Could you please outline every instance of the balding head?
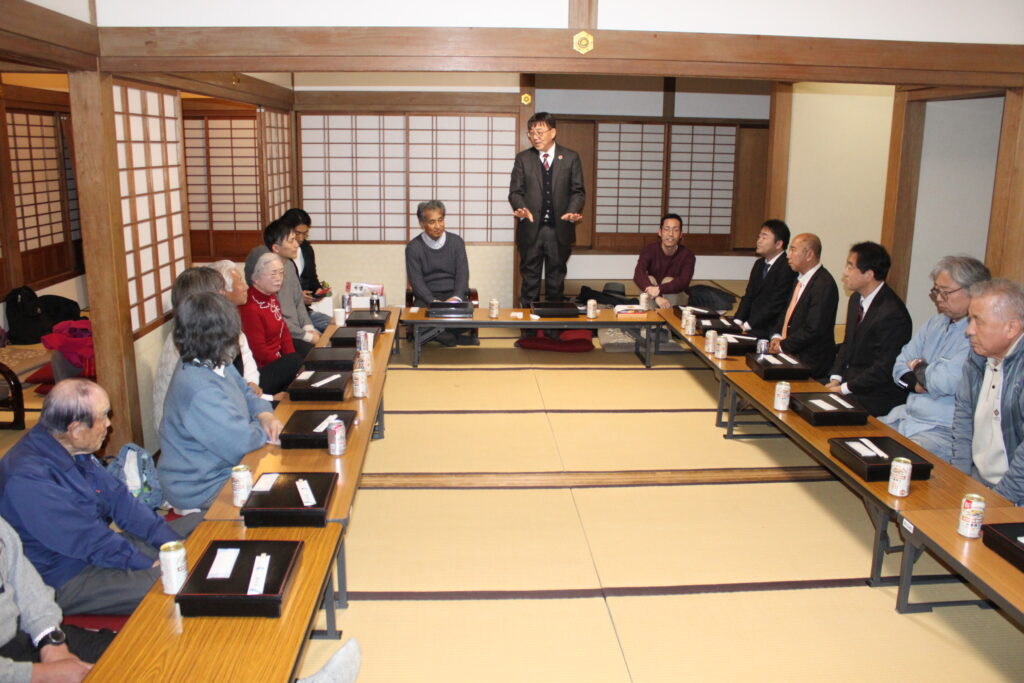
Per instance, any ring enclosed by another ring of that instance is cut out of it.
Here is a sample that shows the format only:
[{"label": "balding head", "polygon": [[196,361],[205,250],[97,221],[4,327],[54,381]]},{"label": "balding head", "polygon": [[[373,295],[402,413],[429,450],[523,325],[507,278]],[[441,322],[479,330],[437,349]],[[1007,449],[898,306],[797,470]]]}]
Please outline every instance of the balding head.
[{"label": "balding head", "polygon": [[814,233],[801,233],[792,239],[788,249],[788,259],[791,268],[799,274],[806,273],[817,265],[820,261],[822,247],[820,239]]},{"label": "balding head", "polygon": [[103,442],[110,424],[109,418],[110,404],[107,394],[100,386],[89,380],[81,378],[70,378],[57,383],[45,398],[38,424],[45,429],[73,455],[83,453],[92,453],[99,449]]}]

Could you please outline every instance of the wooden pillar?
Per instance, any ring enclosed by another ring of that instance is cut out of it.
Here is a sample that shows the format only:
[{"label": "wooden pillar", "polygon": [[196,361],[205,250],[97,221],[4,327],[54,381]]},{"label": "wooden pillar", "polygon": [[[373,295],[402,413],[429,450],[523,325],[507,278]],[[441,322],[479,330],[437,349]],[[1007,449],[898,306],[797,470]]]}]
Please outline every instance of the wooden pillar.
[{"label": "wooden pillar", "polygon": [[0,295],[5,295],[9,289],[23,285],[21,255],[18,247],[17,220],[10,149],[6,119],[6,105],[2,86],[0,86],[0,179],[4,179],[0,184],[0,248],[2,252],[5,281],[8,285]]},{"label": "wooden pillar", "polygon": [[[535,74],[520,74],[520,103],[518,114],[516,145],[516,151],[526,148],[528,144],[525,136],[528,129],[528,121],[536,111],[535,98]],[[512,298],[510,305],[518,308],[521,283],[519,271],[519,259],[518,248],[514,244],[513,251],[513,269]],[[511,217],[511,206],[508,211]],[[516,219],[510,219],[515,223]]]},{"label": "wooden pillar", "polygon": [[1019,282],[1024,281],[1024,89],[1015,88],[1006,90],[996,169],[986,255],[986,263],[994,276],[1010,278]]},{"label": "wooden pillar", "polygon": [[772,84],[770,108],[766,198],[764,219],[772,218],[781,220],[785,219],[788,182],[788,169],[790,150],[790,133],[791,127],[793,84],[776,82]]},{"label": "wooden pillar", "polygon": [[69,75],[70,100],[83,246],[90,311],[93,327],[98,382],[109,393],[112,410],[112,429],[108,448],[116,448],[128,441],[142,442],[142,431],[132,327],[130,315],[113,108],[113,82],[110,74],[91,71],[71,71]]},{"label": "wooden pillar", "polygon": [[568,28],[572,30],[589,29],[593,29],[597,27],[598,0],[569,0],[568,5],[569,11],[568,24]]},{"label": "wooden pillar", "polygon": [[881,235],[881,243],[890,253],[893,262],[886,283],[903,298],[906,299],[911,262],[925,121],[925,100],[911,100],[908,91],[897,90],[894,100],[888,167]]}]

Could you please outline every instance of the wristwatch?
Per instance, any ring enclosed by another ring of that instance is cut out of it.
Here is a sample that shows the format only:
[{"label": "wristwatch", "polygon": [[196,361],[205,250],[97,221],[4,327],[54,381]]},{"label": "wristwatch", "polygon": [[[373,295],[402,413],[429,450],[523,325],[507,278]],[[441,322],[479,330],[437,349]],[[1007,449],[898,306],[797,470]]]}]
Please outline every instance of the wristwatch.
[{"label": "wristwatch", "polygon": [[48,645],[60,646],[66,644],[66,634],[59,627],[55,627],[43,636],[36,645],[37,650]]}]

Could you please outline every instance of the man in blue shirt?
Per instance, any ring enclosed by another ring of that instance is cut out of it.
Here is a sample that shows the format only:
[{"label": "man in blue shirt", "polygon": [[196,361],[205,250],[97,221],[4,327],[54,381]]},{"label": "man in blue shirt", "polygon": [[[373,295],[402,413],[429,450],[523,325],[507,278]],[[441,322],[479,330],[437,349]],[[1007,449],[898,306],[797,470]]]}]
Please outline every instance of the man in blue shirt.
[{"label": "man in blue shirt", "polygon": [[966,256],[947,256],[940,260],[931,272],[933,284],[930,294],[939,312],[927,321],[904,347],[895,362],[892,373],[894,381],[910,393],[905,404],[897,406],[888,414],[878,419],[945,460],[951,458],[952,438],[951,428],[955,405],[955,394],[963,373],[963,365],[970,349],[966,331],[971,298],[968,292],[971,286],[990,279],[990,272],[979,260]]},{"label": "man in blue shirt", "polygon": [[[110,402],[105,390],[89,380],[74,378],[59,382],[45,399],[38,423],[0,461],[0,514],[19,533],[27,556],[46,583],[56,590],[56,603],[67,613],[130,614],[159,576],[158,551],[161,544],[184,537],[201,521],[199,515],[190,515],[174,521],[173,526],[133,497],[124,484],[109,474],[92,454],[102,446],[109,428]],[[117,533],[109,526],[113,521],[124,533]]]}]

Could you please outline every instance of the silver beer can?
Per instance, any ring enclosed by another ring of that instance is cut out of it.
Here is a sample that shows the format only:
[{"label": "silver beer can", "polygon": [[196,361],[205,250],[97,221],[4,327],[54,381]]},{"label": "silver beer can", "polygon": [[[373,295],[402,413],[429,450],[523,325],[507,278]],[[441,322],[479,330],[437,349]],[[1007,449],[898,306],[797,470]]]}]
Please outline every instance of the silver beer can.
[{"label": "silver beer can", "polygon": [[244,505],[252,489],[253,483],[252,474],[249,467],[243,464],[232,467],[231,476],[233,506],[240,507]]},{"label": "silver beer can", "polygon": [[639,304],[641,308],[646,309],[649,307],[650,301],[650,296],[646,292],[642,292],[639,297]]},{"label": "silver beer can", "polygon": [[181,541],[171,541],[160,546],[159,557],[163,593],[171,595],[178,593],[187,577],[186,549]]},{"label": "silver beer can", "polygon": [[327,435],[328,451],[331,456],[340,456],[344,455],[347,445],[347,435],[344,422],[340,420],[334,420],[327,426]]},{"label": "silver beer can", "polygon": [[892,460],[888,488],[888,493],[893,496],[902,497],[909,495],[912,470],[912,463],[908,458],[898,457]]},{"label": "silver beer can", "polygon": [[500,314],[500,304],[498,298],[492,298],[489,302],[489,308],[488,310],[489,318],[493,319],[497,319]]},{"label": "silver beer can", "polygon": [[716,351],[716,345],[718,337],[718,333],[714,330],[710,330],[705,335],[705,344],[704,349],[705,353],[712,354]]},{"label": "silver beer can", "polygon": [[350,314],[352,311],[352,297],[350,293],[346,293],[342,295],[341,303],[346,312],[346,314]]},{"label": "silver beer can", "polygon": [[760,339],[757,341],[756,352],[759,357],[762,357],[768,354],[769,348],[769,341],[766,339]]},{"label": "silver beer can", "polygon": [[594,319],[598,317],[598,312],[597,301],[594,299],[590,299],[587,301],[586,316],[589,319]]},{"label": "silver beer can", "polygon": [[361,360],[361,366],[368,376],[373,374],[373,366],[372,351],[368,350],[359,351],[358,356]]},{"label": "silver beer can", "polygon": [[375,292],[371,294],[369,302],[370,304],[370,312],[380,312],[380,296]]},{"label": "silver beer can", "polygon": [[968,538],[979,538],[983,522],[986,505],[985,500],[981,495],[975,494],[966,494],[962,499],[957,532]]},{"label": "silver beer can", "polygon": [[777,411],[784,411],[789,409],[791,389],[790,383],[786,381],[780,381],[776,383],[774,395],[773,409]]},{"label": "silver beer can", "polygon": [[364,330],[359,330],[356,334],[356,349],[358,353],[369,349],[369,334]]},{"label": "silver beer can", "polygon": [[726,359],[728,356],[728,341],[725,336],[721,336],[716,339],[715,353],[714,355],[716,359]]},{"label": "silver beer can", "polygon": [[361,367],[353,370],[352,376],[353,396],[355,398],[366,398],[368,391],[368,381],[366,372]]},{"label": "silver beer can", "polygon": [[684,321],[683,326],[684,330],[684,334],[692,336],[696,334],[697,318],[692,312],[687,312],[684,317]]}]

